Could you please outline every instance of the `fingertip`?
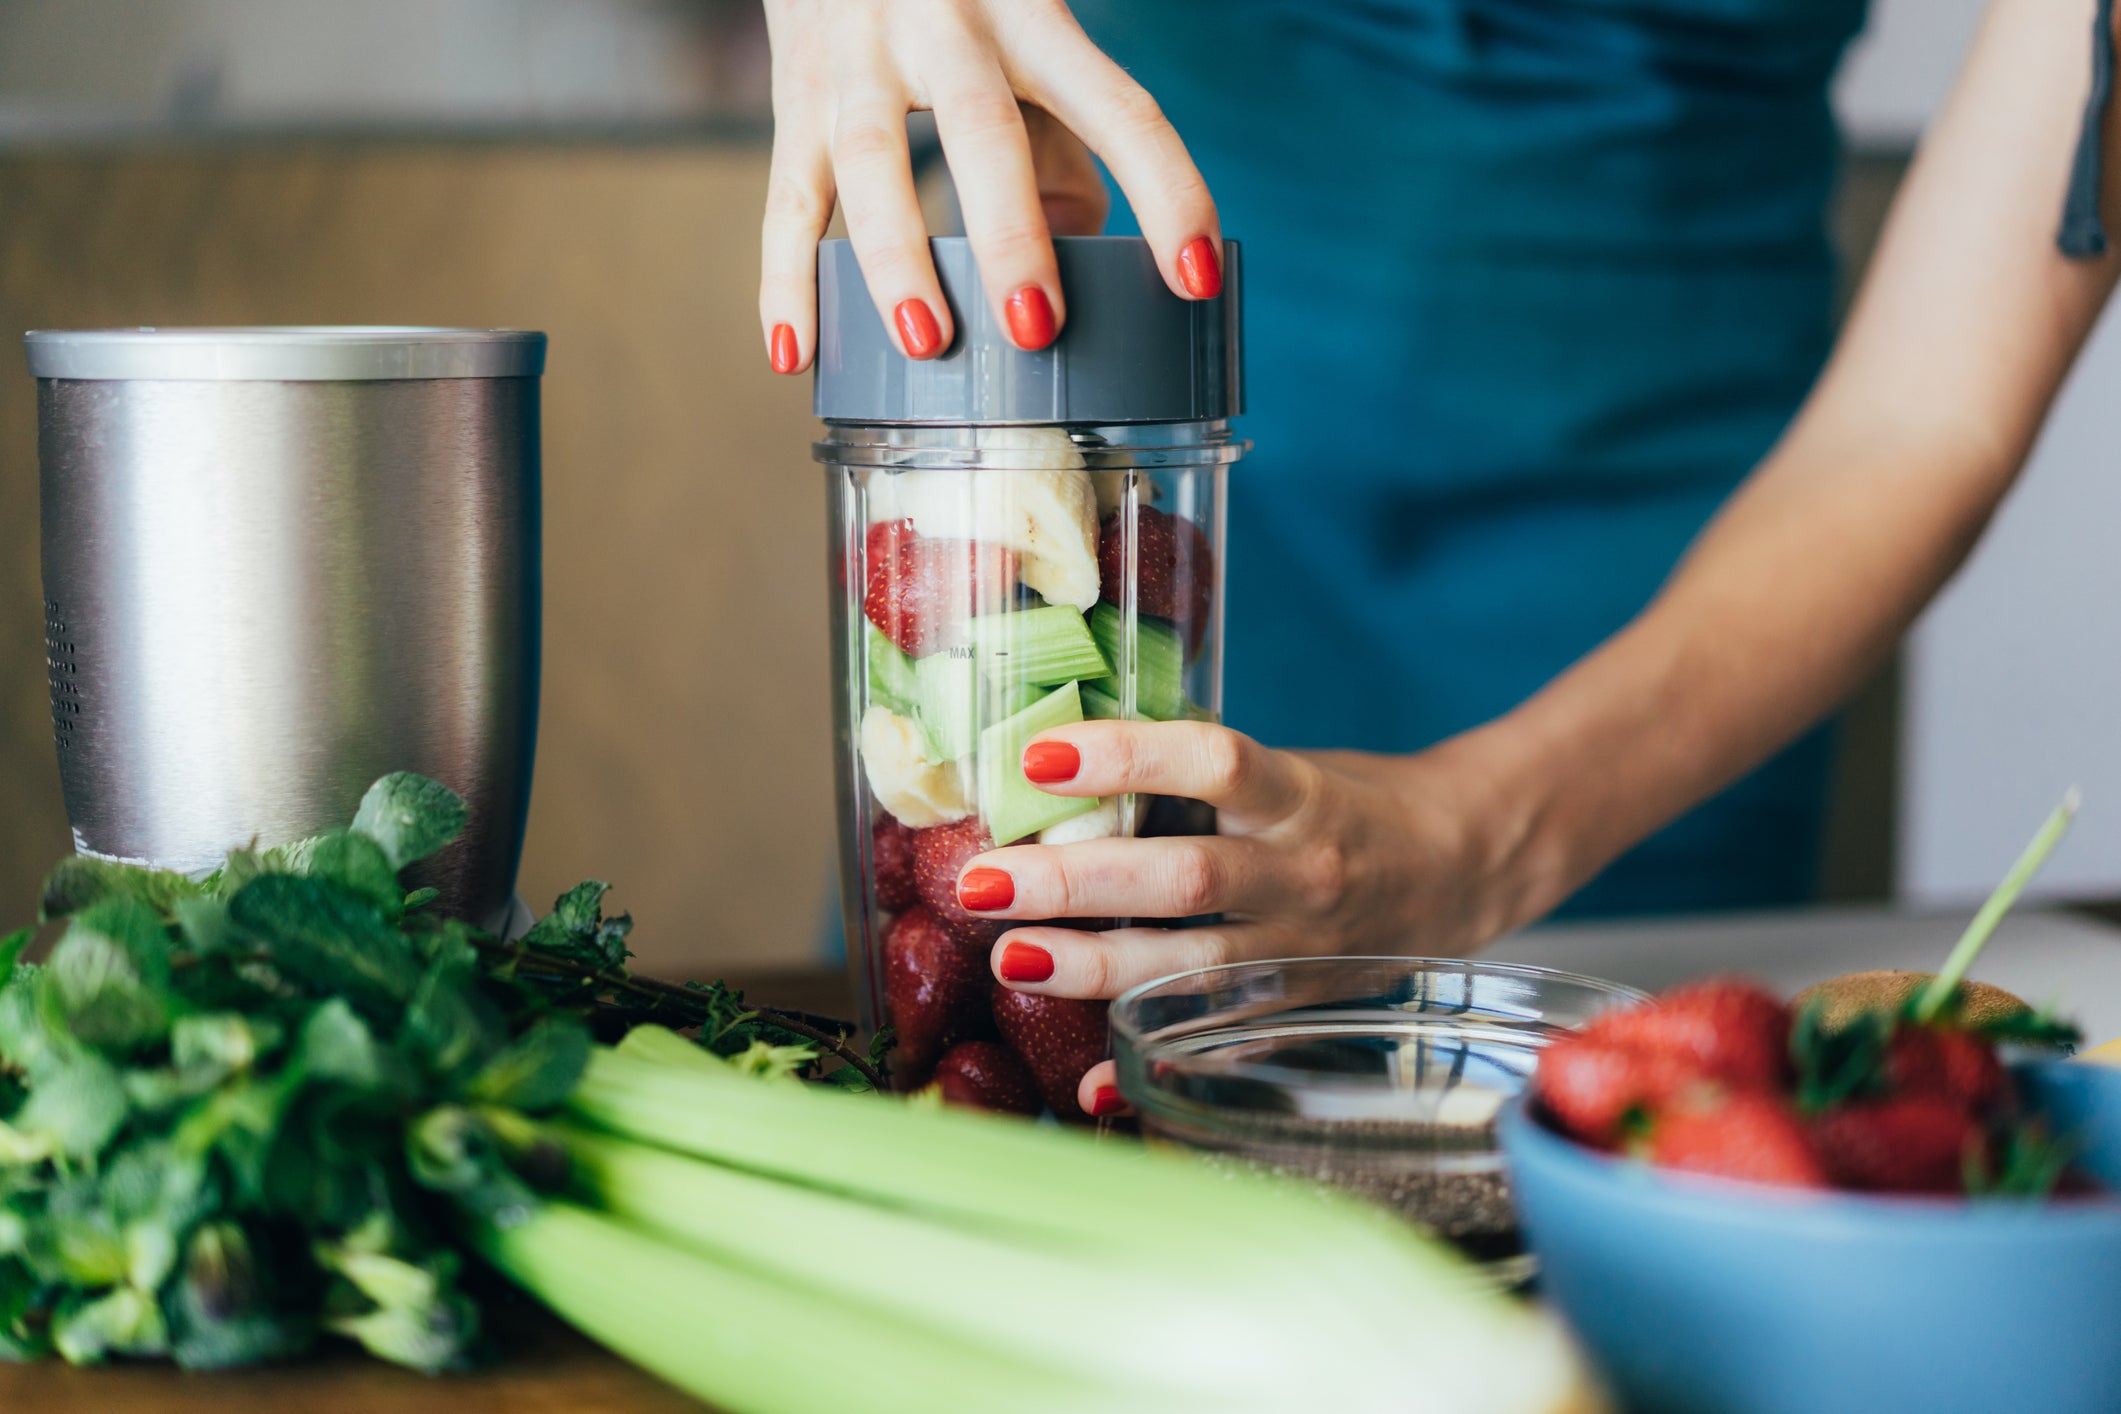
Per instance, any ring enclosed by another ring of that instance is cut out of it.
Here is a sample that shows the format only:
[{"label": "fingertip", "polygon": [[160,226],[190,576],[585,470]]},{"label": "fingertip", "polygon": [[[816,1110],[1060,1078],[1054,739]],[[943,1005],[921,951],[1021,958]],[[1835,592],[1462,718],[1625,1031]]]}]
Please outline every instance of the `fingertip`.
[{"label": "fingertip", "polygon": [[1188,298],[1198,300],[1212,299],[1221,294],[1224,283],[1222,253],[1219,244],[1208,235],[1200,235],[1191,239],[1180,248],[1175,260],[1175,269],[1180,287]]},{"label": "fingertip", "polygon": [[1038,283],[1029,283],[1010,294],[1004,302],[1003,319],[1012,341],[1019,349],[1029,352],[1039,352],[1052,344],[1058,333],[1059,319],[1054,303]]},{"label": "fingertip", "polygon": [[773,324],[768,337],[768,354],[770,366],[777,375],[792,375],[801,372],[808,361],[801,347],[800,340],[793,326],[785,321]]},{"label": "fingertip", "polygon": [[898,302],[893,311],[893,320],[903,352],[911,359],[924,360],[935,357],[947,347],[943,326],[930,302],[920,297],[909,297]]}]

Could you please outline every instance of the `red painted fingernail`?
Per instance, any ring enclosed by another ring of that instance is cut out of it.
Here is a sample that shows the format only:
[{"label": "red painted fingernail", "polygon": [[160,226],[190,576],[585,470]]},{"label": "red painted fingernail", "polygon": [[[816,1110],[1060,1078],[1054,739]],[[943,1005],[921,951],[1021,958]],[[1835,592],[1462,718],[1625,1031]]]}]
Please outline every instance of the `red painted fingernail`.
[{"label": "red painted fingernail", "polygon": [[1182,248],[1176,261],[1181,283],[1190,295],[1200,299],[1212,298],[1220,294],[1223,284],[1223,272],[1215,246],[1209,238],[1202,236],[1195,239]]},{"label": "red painted fingernail", "polygon": [[1032,351],[1044,349],[1054,340],[1056,329],[1052,308],[1043,289],[1036,285],[1028,285],[1009,297],[1005,304],[1005,312],[1012,340],[1022,349]]},{"label": "red painted fingernail", "polygon": [[773,371],[779,374],[789,374],[795,372],[800,362],[800,350],[795,331],[787,323],[778,323],[773,328],[770,341],[770,357]]},{"label": "red painted fingernail", "polygon": [[927,358],[937,351],[941,343],[939,326],[933,313],[923,300],[910,298],[899,303],[895,310],[895,319],[905,348],[910,357],[917,359]]},{"label": "red painted fingernail", "polygon": [[1022,758],[1022,767],[1025,778],[1035,784],[1056,784],[1073,780],[1080,770],[1080,756],[1076,747],[1069,743],[1060,741],[1033,742],[1025,748]]},{"label": "red painted fingernail", "polygon": [[1090,1112],[1094,1117],[1105,1117],[1116,1113],[1124,1107],[1124,1102],[1118,1087],[1111,1085],[1099,1085],[1094,1092]]},{"label": "red painted fingernail", "polygon": [[1052,977],[1054,970],[1054,957],[1045,949],[1034,944],[1012,941],[1004,945],[998,964],[998,976],[1006,983],[1033,983],[1046,981]]},{"label": "red painted fingernail", "polygon": [[958,899],[962,907],[972,912],[986,912],[1006,909],[1013,902],[1014,892],[1013,879],[1007,872],[993,868],[981,867],[968,870],[959,881],[957,888]]}]

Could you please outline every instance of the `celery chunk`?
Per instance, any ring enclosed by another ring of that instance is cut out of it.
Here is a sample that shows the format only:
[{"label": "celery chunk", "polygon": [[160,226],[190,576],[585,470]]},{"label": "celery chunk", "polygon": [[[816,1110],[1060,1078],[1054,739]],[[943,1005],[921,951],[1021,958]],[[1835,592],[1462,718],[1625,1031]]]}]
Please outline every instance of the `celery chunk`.
[{"label": "celery chunk", "polygon": [[1071,682],[1020,712],[985,729],[980,735],[978,762],[979,804],[996,846],[1004,845],[1098,808],[1094,797],[1063,797],[1047,793],[1024,778],[1021,762],[1023,750],[1032,738],[1053,727],[1084,720],[1077,686]]}]

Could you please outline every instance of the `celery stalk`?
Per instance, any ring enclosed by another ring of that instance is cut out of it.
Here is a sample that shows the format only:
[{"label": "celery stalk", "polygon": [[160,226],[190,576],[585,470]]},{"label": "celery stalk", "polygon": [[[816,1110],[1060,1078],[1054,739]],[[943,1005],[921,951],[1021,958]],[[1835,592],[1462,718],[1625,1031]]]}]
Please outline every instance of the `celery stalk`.
[{"label": "celery stalk", "polygon": [[616,1218],[670,1238],[710,1258],[775,1272],[854,1302],[865,1302],[1011,1357],[1066,1368],[1085,1364],[1080,1352],[1094,1349],[1098,1370],[1123,1376],[1130,1385],[1167,1385],[1169,1400],[1220,1388],[1219,1408],[1241,1391],[1285,1374],[1288,1325],[1252,1291],[1223,1287],[1204,1291],[1197,1275],[1172,1267],[1084,1260],[1043,1246],[1028,1246],[569,1126],[553,1130],[567,1152],[578,1197]]},{"label": "celery stalk", "polygon": [[[1091,1408],[1400,1410],[1415,1393],[1421,1406],[1477,1414],[1558,1409],[1581,1392],[1567,1344],[1552,1321],[1478,1287],[1461,1263],[1374,1210],[1277,1181],[1215,1169],[1194,1160],[990,1117],[753,1080],[653,1040],[596,1054],[570,1108],[603,1136],[563,1127],[586,1191],[701,1263],[766,1274],[815,1293],[810,1328],[838,1333],[842,1316],[916,1330],[914,1340],[981,1348],[1014,1382],[963,1408],[1049,1408],[1054,1366],[1086,1370]],[[913,1360],[930,1369],[941,1357],[919,1345],[871,1378],[889,1382]],[[932,1407],[960,1407],[931,1390]]]},{"label": "celery stalk", "polygon": [[512,1227],[478,1227],[471,1238],[488,1260],[573,1325],[621,1355],[693,1394],[741,1414],[811,1414],[824,1409],[920,1414],[939,1409],[1007,1408],[1027,1414],[1156,1407],[1085,1376],[1014,1360],[763,1272],[704,1259],[618,1221],[568,1203],[551,1202]]}]

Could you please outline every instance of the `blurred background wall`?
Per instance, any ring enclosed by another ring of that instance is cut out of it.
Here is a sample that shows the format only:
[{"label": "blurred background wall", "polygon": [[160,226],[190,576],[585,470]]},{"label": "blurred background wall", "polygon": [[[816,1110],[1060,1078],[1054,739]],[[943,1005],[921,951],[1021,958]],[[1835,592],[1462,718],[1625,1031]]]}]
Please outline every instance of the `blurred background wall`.
[{"label": "blurred background wall", "polygon": [[[582,876],[616,880],[649,966],[699,973],[808,957],[826,896],[832,832],[820,480],[808,457],[807,384],[767,374],[755,319],[756,226],[767,161],[766,50],[756,7],[738,0],[0,0],[0,330],[118,324],[394,322],[536,327],[554,336],[545,389],[546,651],[539,769],[523,881],[534,906]],[[1826,877],[1831,896],[1952,898],[1992,877],[2068,774],[2111,785],[2050,874],[2079,894],[2121,892],[2121,763],[2092,691],[2120,671],[2112,555],[2059,569],[2047,548],[2065,530],[2086,541],[2111,434],[2110,374],[2090,372],[1981,561],[1852,712]],[[38,609],[33,388],[14,352],[1,352],[0,507],[0,901],[14,915],[67,839],[51,758]],[[1836,222],[1858,268],[1913,142],[1955,68],[1980,0],[1885,0],[1839,95],[1854,149]]]}]

